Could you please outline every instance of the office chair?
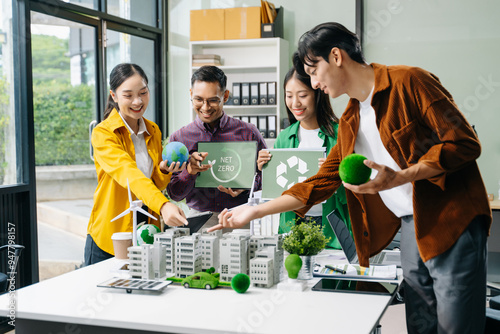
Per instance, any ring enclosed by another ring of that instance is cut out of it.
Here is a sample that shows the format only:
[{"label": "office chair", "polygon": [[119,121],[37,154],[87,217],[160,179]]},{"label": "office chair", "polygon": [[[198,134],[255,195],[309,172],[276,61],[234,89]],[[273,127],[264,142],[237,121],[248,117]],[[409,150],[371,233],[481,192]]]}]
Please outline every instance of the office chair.
[{"label": "office chair", "polygon": [[[16,270],[18,261],[21,254],[21,252],[24,248],[24,246],[20,245],[3,245],[5,246],[0,246],[0,253],[5,250],[14,250],[14,262],[12,266],[9,266],[10,269],[9,272],[15,272]],[[6,292],[8,287],[8,276],[4,273],[0,273],[0,294],[2,294]]]}]

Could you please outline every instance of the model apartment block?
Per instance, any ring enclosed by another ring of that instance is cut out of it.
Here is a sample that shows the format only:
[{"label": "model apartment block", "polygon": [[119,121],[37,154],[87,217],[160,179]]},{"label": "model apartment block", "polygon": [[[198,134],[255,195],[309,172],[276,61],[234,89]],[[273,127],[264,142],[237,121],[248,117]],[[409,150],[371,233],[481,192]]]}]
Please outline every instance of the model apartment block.
[{"label": "model apartment block", "polygon": [[231,281],[234,276],[239,273],[248,273],[248,245],[250,237],[250,231],[246,230],[236,230],[232,232],[224,234],[220,241],[220,279],[223,281]]},{"label": "model apartment block", "polygon": [[220,243],[219,241],[222,236],[222,230],[217,230],[209,233],[206,228],[202,232],[200,239],[201,241],[202,265],[202,270],[206,270],[212,267],[217,270],[220,266],[219,258],[220,260]]},{"label": "model apartment block", "polygon": [[177,228],[173,229],[168,229],[165,231],[154,235],[154,242],[156,243],[158,242],[166,247],[166,254],[165,258],[166,262],[166,271],[170,273],[175,273],[176,270],[175,265],[175,240],[176,238],[189,235],[189,228]]},{"label": "model apartment block", "polygon": [[179,237],[175,239],[175,263],[176,267],[175,276],[180,278],[184,278],[188,276],[192,275],[198,272],[202,271],[202,264],[201,247],[200,234],[198,233],[191,234],[193,235]]},{"label": "model apartment block", "polygon": [[154,245],[146,244],[139,246],[128,247],[129,267],[129,272],[133,278],[138,278],[150,280],[158,279],[166,276],[166,263],[165,259],[166,251],[166,247],[159,243],[152,244]]},{"label": "model apartment block", "polygon": [[252,284],[257,287],[261,287],[268,288],[274,285],[274,262],[272,258],[262,257],[257,257],[259,258],[254,258],[250,260],[250,279]]}]

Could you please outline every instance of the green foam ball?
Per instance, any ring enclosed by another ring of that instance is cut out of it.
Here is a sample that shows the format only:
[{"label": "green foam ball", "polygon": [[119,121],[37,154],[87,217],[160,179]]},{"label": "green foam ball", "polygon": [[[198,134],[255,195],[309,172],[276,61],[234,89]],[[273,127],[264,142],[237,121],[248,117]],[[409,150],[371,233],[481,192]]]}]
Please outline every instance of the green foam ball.
[{"label": "green foam ball", "polygon": [[344,158],[341,162],[339,166],[339,175],[341,180],[349,184],[358,185],[365,183],[370,179],[371,172],[371,168],[368,167],[362,162],[367,159],[367,158],[359,154],[353,153]]},{"label": "green foam ball", "polygon": [[239,293],[243,293],[247,291],[250,285],[250,280],[249,276],[243,273],[239,273],[232,278],[231,282],[231,286],[233,290]]}]

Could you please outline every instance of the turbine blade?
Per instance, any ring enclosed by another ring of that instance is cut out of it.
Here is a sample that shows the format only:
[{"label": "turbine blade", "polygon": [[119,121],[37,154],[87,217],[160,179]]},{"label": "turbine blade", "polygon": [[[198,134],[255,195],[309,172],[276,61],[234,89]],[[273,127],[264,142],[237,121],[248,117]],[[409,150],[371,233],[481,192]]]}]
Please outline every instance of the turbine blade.
[{"label": "turbine blade", "polygon": [[128,214],[129,212],[130,214],[130,209],[128,209],[126,210],[111,220],[111,222],[112,222]]},{"label": "turbine blade", "polygon": [[129,201],[129,205],[132,206],[132,199],[131,192],[129,184],[129,181],[127,177],[127,185],[128,193]]},{"label": "turbine blade", "polygon": [[153,218],[153,219],[157,220],[157,218],[150,214],[146,211],[141,208],[137,208],[137,212],[138,211],[144,214],[149,217]]}]

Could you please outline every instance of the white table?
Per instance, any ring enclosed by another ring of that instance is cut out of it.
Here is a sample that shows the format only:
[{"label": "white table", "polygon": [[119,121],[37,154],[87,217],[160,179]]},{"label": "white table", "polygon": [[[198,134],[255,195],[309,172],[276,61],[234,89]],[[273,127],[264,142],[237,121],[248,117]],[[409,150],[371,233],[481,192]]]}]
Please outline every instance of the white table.
[{"label": "white table", "polygon": [[[110,270],[117,260],[112,259],[84,268],[17,290],[16,334],[31,333],[137,333],[246,333],[332,333],[370,333],[376,326],[391,300],[390,296],[321,292],[307,290],[303,292],[284,292],[276,289],[250,288],[245,294],[239,294],[231,289],[221,288],[214,290],[190,289],[171,285],[158,294],[135,291],[129,294],[122,290],[96,287],[96,285],[112,277]],[[6,294],[0,297],[0,316],[8,315],[10,296]],[[308,282],[311,287],[317,279]]]}]

